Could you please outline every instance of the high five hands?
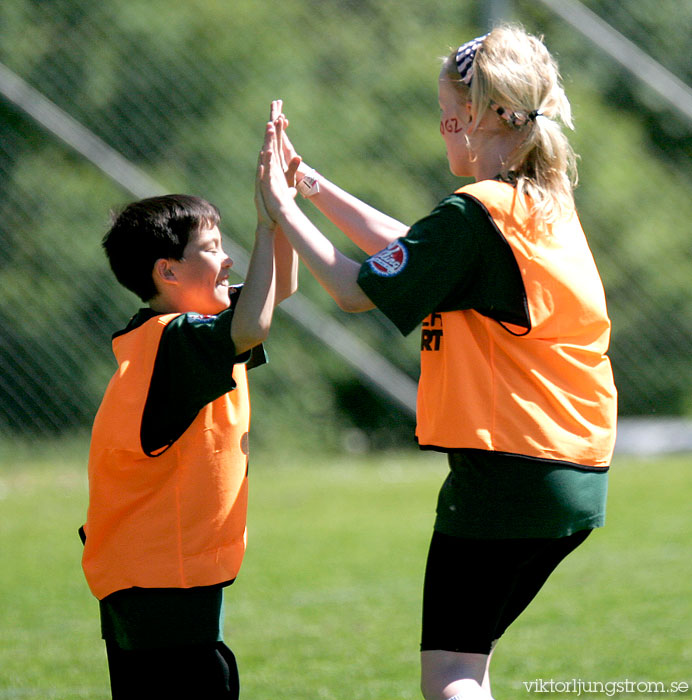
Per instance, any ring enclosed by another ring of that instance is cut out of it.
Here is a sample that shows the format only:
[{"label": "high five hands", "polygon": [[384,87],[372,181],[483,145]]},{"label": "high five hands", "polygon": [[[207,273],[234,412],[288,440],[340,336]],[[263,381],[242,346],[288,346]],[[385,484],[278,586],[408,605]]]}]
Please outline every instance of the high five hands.
[{"label": "high five hands", "polygon": [[255,191],[255,200],[259,220],[264,222],[268,219],[276,225],[282,205],[293,200],[295,196],[296,173],[301,163],[301,158],[297,155],[285,133],[288,122],[282,111],[282,100],[276,100],[271,103],[270,120],[266,125],[264,142],[259,155]]},{"label": "high five hands", "polygon": [[[288,123],[282,112],[282,102],[278,100],[272,103],[271,118],[266,126],[264,143],[260,153],[257,178],[259,193],[267,214],[307,267],[342,309],[351,312],[370,310],[374,305],[357,283],[361,264],[342,254],[326,236],[315,226],[294,201],[296,193],[296,176],[305,175],[312,170],[303,164],[285,133]],[[335,196],[332,190],[327,201],[336,204],[337,215],[330,219],[345,232],[351,229],[365,228],[369,235],[371,228],[390,230],[389,218],[347,194]],[[377,241],[383,238],[387,244],[391,240],[385,236],[369,236]],[[376,243],[369,246],[377,251],[385,246],[376,247]],[[388,223],[381,225],[383,219]]]}]

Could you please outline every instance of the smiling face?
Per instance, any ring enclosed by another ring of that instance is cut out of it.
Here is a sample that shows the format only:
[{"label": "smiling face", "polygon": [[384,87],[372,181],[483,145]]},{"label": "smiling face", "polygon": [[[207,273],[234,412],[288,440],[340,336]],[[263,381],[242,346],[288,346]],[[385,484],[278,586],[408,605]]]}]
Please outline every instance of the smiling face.
[{"label": "smiling face", "polygon": [[229,271],[233,263],[231,259],[223,250],[221,236],[218,226],[211,228],[205,228],[190,236],[181,260],[163,259],[157,261],[156,271],[162,284],[161,295],[167,297],[167,311],[196,312],[202,314],[218,314],[229,306]]}]

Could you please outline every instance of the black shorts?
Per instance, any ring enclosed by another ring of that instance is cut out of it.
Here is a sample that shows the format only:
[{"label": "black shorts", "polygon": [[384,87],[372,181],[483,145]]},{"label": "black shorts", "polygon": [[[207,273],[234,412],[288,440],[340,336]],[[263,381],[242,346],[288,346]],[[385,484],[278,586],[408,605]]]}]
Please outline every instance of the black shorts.
[{"label": "black shorts", "polygon": [[587,538],[592,530],[581,530],[569,536],[556,538],[488,539],[472,539],[456,537],[434,532],[430,547],[425,575],[421,650],[443,650],[457,652],[489,654],[493,644],[528,605],[560,562]]},{"label": "black shorts", "polygon": [[154,700],[159,697],[168,700],[189,700],[193,698],[203,698],[207,700],[238,700],[239,694],[238,671],[234,654],[223,642],[219,642],[157,649],[127,650],[121,649],[115,642],[106,641],[112,700]]}]

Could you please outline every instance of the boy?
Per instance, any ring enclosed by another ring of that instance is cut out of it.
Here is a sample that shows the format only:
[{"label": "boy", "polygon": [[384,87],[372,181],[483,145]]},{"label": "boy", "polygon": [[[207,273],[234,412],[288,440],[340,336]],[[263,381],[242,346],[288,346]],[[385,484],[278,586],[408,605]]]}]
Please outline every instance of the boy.
[{"label": "boy", "polygon": [[100,602],[102,634],[105,639],[113,698],[238,698],[239,686],[235,656],[222,641],[222,588],[235,580],[244,553],[247,491],[249,406],[246,370],[265,361],[261,343],[266,339],[275,305],[297,288],[297,258],[280,231],[275,232],[257,195],[258,221],[255,244],[245,285],[229,288],[228,277],[232,262],[222,249],[218,209],[204,200],[186,195],[170,195],[133,202],[119,215],[102,242],[117,279],[147,303],[112,340],[119,367],[107,389],[94,422],[89,461],[89,507],[82,535],[86,539],[82,565],[91,590]]}]

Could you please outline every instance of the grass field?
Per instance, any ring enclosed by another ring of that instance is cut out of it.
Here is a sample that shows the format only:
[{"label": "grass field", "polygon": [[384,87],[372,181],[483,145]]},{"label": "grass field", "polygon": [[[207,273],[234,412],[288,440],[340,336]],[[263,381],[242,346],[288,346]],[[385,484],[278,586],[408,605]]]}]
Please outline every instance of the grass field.
[{"label": "grass field", "polygon": [[[241,576],[226,596],[226,639],[240,661],[243,700],[403,700],[419,697],[417,651],[422,573],[437,490],[445,472],[444,457],[411,450],[403,454],[343,458],[324,462],[309,458],[288,464],[253,454],[248,551]],[[559,568],[535,602],[503,639],[493,663],[493,687],[498,700],[531,697],[524,683],[534,681],[661,682],[669,692],[673,683],[691,680],[692,658],[692,509],[692,456],[652,460],[618,459],[611,473],[608,524]],[[82,522],[87,502],[82,445],[71,451],[42,451],[38,457],[1,455],[0,478],[0,698],[73,699],[109,698],[105,654],[99,636],[97,607],[82,578],[77,528]],[[615,697],[660,697],[659,693],[625,692]],[[541,696],[576,698],[577,694],[544,691]],[[607,692],[581,693],[580,698],[608,698]]]}]

